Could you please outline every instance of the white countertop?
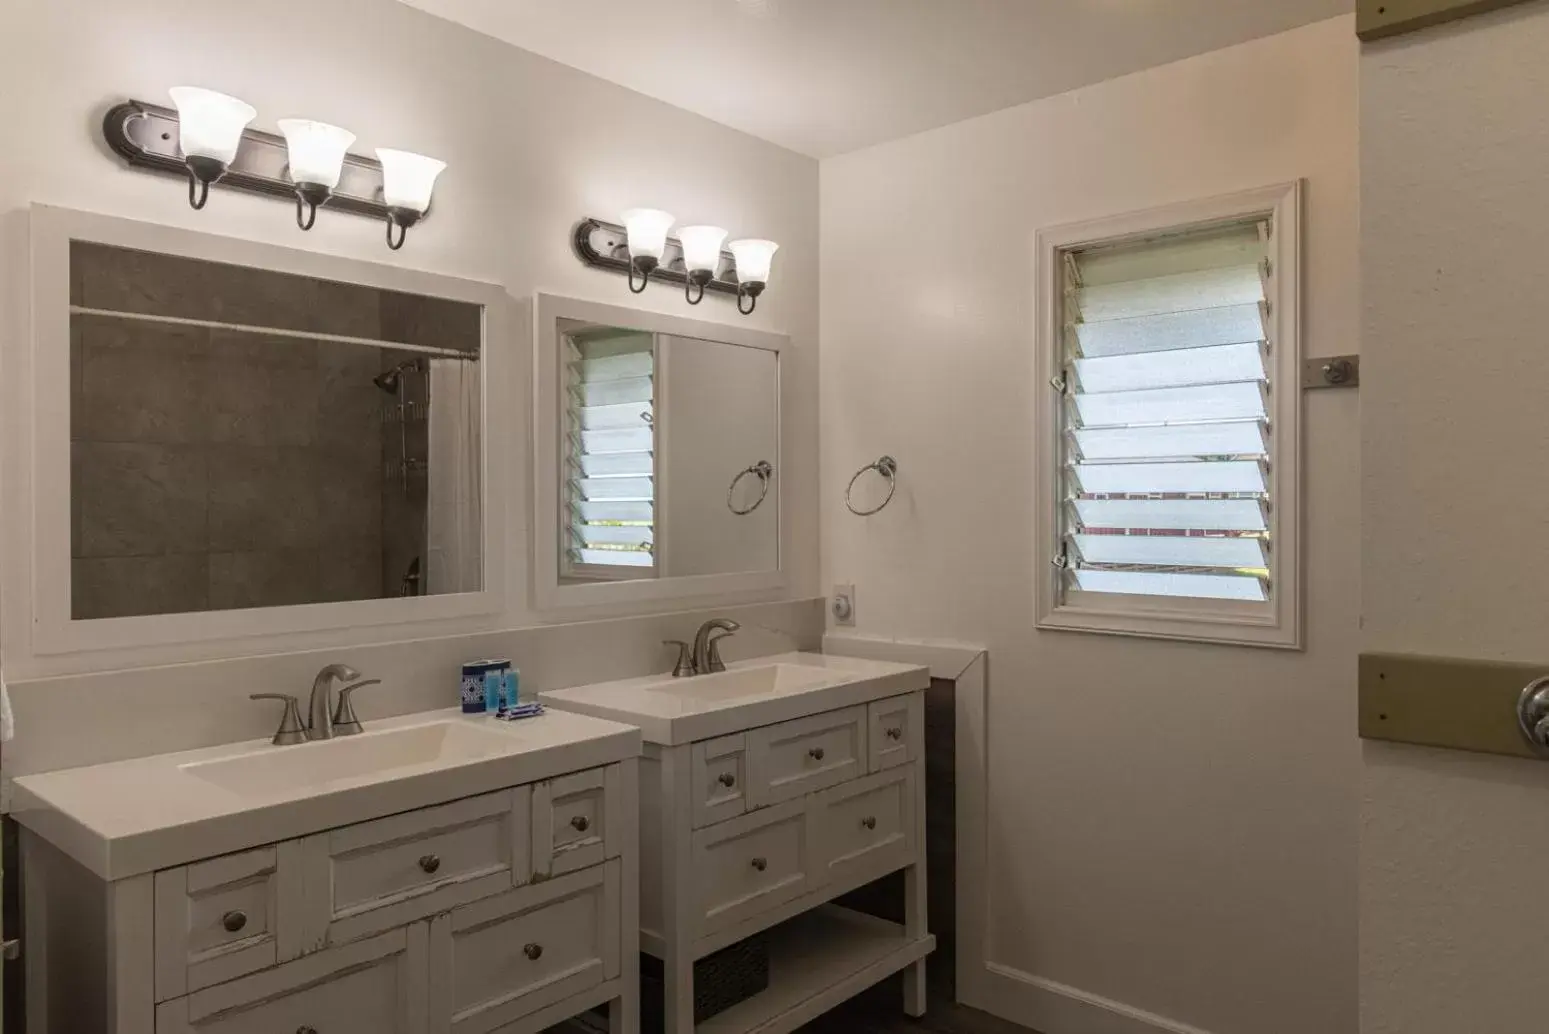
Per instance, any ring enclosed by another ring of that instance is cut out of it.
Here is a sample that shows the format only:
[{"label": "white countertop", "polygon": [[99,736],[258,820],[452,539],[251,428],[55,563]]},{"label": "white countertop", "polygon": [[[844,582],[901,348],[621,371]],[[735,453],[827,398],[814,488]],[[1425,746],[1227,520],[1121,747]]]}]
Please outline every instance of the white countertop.
[{"label": "white countertop", "polygon": [[714,674],[678,679],[661,674],[539,693],[540,699],[550,707],[639,726],[646,742],[662,745],[687,743],[928,688],[931,673],[923,666],[816,653],[787,653],[728,664],[728,672],[787,665],[800,677],[750,693],[700,699],[692,695],[695,688],[722,677]]},{"label": "white countertop", "polygon": [[[582,715],[551,710],[534,718],[509,723],[451,708],[368,722],[365,735],[281,748],[260,740],[21,777],[14,782],[12,817],[105,880],[112,881],[155,870],[623,760],[640,754],[641,737],[637,728]],[[269,752],[328,751],[336,745],[358,744],[374,733],[400,731],[437,722],[464,723],[474,739],[486,732],[509,739],[509,750],[497,740],[484,744],[480,756],[431,760],[386,772],[348,773],[298,789],[247,787],[240,792],[188,773],[189,766]]]}]

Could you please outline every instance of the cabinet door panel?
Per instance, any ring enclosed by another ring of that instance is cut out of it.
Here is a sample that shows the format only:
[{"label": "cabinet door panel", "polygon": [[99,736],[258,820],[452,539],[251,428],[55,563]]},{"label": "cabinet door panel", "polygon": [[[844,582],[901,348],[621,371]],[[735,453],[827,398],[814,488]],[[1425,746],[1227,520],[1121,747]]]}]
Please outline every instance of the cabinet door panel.
[{"label": "cabinet door panel", "polygon": [[691,750],[691,778],[694,796],[692,806],[694,828],[699,828],[743,814],[748,809],[747,790],[749,779],[745,733],[731,735],[693,744]]},{"label": "cabinet door panel", "polygon": [[868,721],[869,771],[873,773],[908,763],[923,756],[924,727],[924,700],[922,692],[873,702],[868,705]]},{"label": "cabinet door panel", "polygon": [[533,863],[535,871],[546,876],[556,876],[598,864],[619,854],[618,837],[614,831],[619,819],[616,806],[619,794],[619,766],[580,772],[535,784],[533,788]]},{"label": "cabinet door panel", "polygon": [[702,936],[724,930],[761,912],[806,893],[819,882],[814,871],[808,814],[804,801],[795,801],[694,831],[692,853],[696,887],[699,898],[698,935]]},{"label": "cabinet door panel", "polygon": [[750,772],[749,803],[754,807],[764,807],[797,798],[864,774],[867,766],[866,708],[862,705],[805,717],[748,731],[748,761]]},{"label": "cabinet door panel", "polygon": [[818,811],[818,841],[822,864],[830,881],[851,883],[878,877],[912,862],[917,848],[915,842],[916,766],[904,766],[835,787],[817,796],[814,803]]}]

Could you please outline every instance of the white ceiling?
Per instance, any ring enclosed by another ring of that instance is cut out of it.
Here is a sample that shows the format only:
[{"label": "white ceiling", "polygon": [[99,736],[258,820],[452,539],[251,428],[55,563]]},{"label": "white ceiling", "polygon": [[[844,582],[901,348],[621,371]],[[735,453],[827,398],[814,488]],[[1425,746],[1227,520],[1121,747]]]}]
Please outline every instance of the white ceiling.
[{"label": "white ceiling", "polygon": [[1348,12],[1355,0],[402,0],[528,50],[805,154],[831,156]]}]

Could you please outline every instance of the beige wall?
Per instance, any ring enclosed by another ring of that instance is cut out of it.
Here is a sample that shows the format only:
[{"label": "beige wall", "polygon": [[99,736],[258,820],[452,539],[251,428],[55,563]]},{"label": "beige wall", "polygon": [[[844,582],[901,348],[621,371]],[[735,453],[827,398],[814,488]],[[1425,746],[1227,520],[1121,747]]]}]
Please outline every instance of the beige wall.
[{"label": "beige wall", "polygon": [[[0,213],[41,202],[499,283],[520,300],[540,289],[790,333],[796,445],[781,486],[798,544],[787,598],[817,591],[817,163],[390,0],[277,0],[264,4],[213,4],[194,12],[180,0],[63,0],[5,5],[4,34],[14,42],[0,66],[0,96],[25,97],[14,132],[27,146],[0,148]],[[109,105],[128,96],[162,102],[168,87],[182,82],[210,86],[240,96],[260,109],[256,127],[274,130],[274,119],[297,114],[336,122],[357,132],[356,152],[397,145],[436,155],[451,163],[438,185],[435,210],[397,253],[387,250],[379,222],[323,211],[313,232],[300,233],[286,204],[217,189],[204,212],[192,212],[179,181],[128,170],[100,142],[100,118]],[[570,229],[580,216],[612,214],[641,203],[673,210],[683,222],[712,222],[783,243],[771,287],[753,317],[740,317],[726,297],[712,296],[695,309],[665,286],[632,298],[620,277],[585,268],[571,252]],[[506,612],[483,619],[345,635],[328,632],[54,660],[28,657],[25,594],[9,595],[5,666],[9,677],[300,649],[528,626],[549,619],[531,610],[525,567],[514,571]],[[529,474],[525,426],[518,440],[491,443],[503,474],[520,486]],[[8,583],[15,588],[18,566],[33,562],[23,528],[7,529]],[[527,558],[531,515],[517,511],[508,524],[509,556]],[[513,339],[490,343],[527,361],[527,336],[519,322]],[[506,395],[503,403],[525,415],[530,400]]]},{"label": "beige wall", "polygon": [[[1540,301],[1548,268],[1549,184],[1549,5],[1539,2],[1363,48],[1361,63],[1363,386],[1361,390],[1363,650],[1549,662],[1549,560],[1544,457],[1549,451],[1549,425],[1540,416],[1549,365]],[[1539,893],[1549,849],[1549,769],[1537,763],[1371,743],[1365,746],[1360,861],[1362,1034],[1525,1034],[1544,1030],[1543,1010],[1534,993],[1541,981],[1546,910]]]},{"label": "beige wall", "polygon": [[[991,660],[988,744],[989,872],[958,874],[988,896],[990,927],[983,1002],[1052,1034],[1201,1030],[1219,1034],[1345,1034],[1356,1028],[1356,745],[1354,727],[1358,489],[1356,392],[1317,392],[1305,400],[1306,652],[1294,653],[1033,631],[1033,583],[1046,559],[1033,550],[1034,408],[1049,399],[1033,368],[1033,235],[1038,227],[1307,178],[1304,353],[1315,356],[1356,350],[1356,40],[1345,17],[823,162],[822,191],[824,583],[856,582],[859,634],[954,638],[988,644]],[[899,495],[884,513],[865,522],[845,512],[839,495],[851,472],[885,452],[901,462]]]}]

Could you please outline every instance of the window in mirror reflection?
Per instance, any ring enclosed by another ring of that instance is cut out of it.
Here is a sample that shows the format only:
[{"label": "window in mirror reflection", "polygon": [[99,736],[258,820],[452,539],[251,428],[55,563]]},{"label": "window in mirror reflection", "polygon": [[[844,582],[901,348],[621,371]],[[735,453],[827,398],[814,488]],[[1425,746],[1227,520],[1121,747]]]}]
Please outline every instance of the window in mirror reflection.
[{"label": "window in mirror reflection", "polygon": [[[565,583],[724,574],[779,568],[778,440],[778,354],[770,350],[560,318],[562,417],[560,572]],[[769,484],[748,472],[761,463],[768,464]]]},{"label": "window in mirror reflection", "polygon": [[478,591],[482,583],[481,307],[462,302],[75,241],[71,249],[72,614],[76,620]]}]

